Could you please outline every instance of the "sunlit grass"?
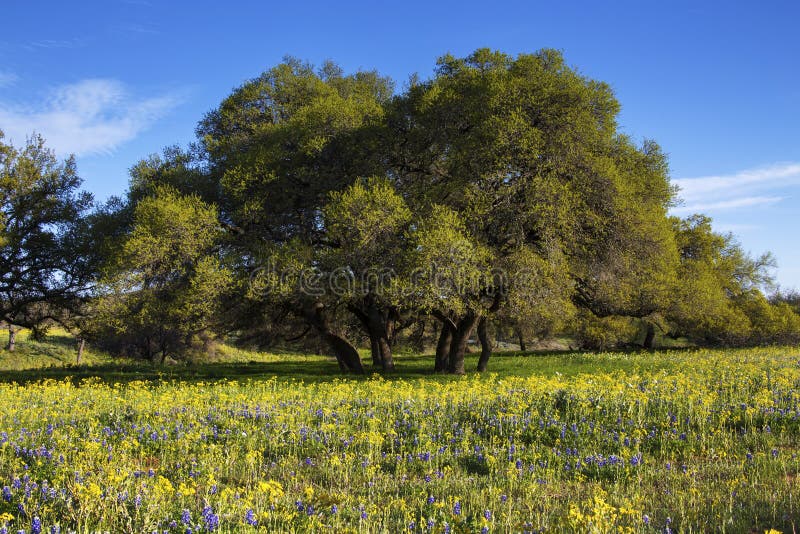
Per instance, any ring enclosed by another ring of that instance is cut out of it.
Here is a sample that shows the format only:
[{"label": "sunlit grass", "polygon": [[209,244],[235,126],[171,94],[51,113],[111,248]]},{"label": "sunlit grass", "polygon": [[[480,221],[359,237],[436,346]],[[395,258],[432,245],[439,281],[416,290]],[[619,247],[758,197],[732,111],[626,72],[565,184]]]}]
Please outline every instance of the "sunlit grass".
[{"label": "sunlit grass", "polygon": [[[16,349],[13,353],[5,350],[8,340],[8,331],[3,327],[0,331],[0,370],[19,370],[71,366],[77,364],[77,340],[65,331],[60,329],[52,329],[43,342],[38,342],[32,339],[29,331],[23,329],[17,333]],[[104,353],[93,350],[90,346],[86,346],[82,358],[82,364],[93,365],[110,362],[111,358]]]}]

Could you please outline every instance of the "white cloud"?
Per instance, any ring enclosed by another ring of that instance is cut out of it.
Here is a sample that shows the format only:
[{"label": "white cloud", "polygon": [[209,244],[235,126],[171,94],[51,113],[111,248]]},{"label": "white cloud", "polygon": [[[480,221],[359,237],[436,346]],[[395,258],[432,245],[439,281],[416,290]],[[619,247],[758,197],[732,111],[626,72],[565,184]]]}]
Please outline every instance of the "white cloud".
[{"label": "white cloud", "polygon": [[156,27],[152,25],[134,24],[129,24],[122,28],[126,31],[133,33],[149,35],[157,35],[162,34],[160,30],[156,29]]},{"label": "white cloud", "polygon": [[29,51],[59,49],[73,49],[85,46],[87,39],[85,38],[72,38],[70,39],[43,39],[29,42],[22,45],[23,48]]},{"label": "white cloud", "polygon": [[800,163],[781,163],[761,168],[742,171],[737,174],[678,179],[672,182],[680,188],[679,195],[684,204],[673,209],[675,214],[739,209],[751,207],[771,205],[781,201],[784,197],[773,193],[776,191],[800,184]]},{"label": "white cloud", "polygon": [[673,214],[688,214],[692,213],[725,210],[759,206],[771,205],[781,201],[784,197],[772,197],[757,196],[753,197],[746,197],[707,203],[697,203],[685,206],[680,206],[672,209]]},{"label": "white cloud", "polygon": [[181,99],[173,94],[141,99],[132,97],[124,85],[118,81],[103,79],[91,79],[55,88],[44,101],[36,105],[16,105],[0,102],[0,129],[16,144],[21,144],[27,136],[34,132],[42,135],[49,146],[61,155],[74,154],[81,156],[110,152],[122,144],[133,139],[179,104]]},{"label": "white cloud", "polygon": [[754,224],[732,223],[723,222],[723,223],[714,224],[714,229],[719,232],[728,233],[726,232],[735,233],[741,233],[757,231],[763,227]]},{"label": "white cloud", "polygon": [[7,87],[13,85],[19,79],[17,75],[11,72],[5,71],[0,71],[0,88]]}]

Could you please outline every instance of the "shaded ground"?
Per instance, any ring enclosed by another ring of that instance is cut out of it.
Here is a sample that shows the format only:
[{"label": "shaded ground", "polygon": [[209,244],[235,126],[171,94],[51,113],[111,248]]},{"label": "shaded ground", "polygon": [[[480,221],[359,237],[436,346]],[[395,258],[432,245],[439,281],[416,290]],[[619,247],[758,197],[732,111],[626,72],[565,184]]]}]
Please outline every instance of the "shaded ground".
[{"label": "shaded ground", "polygon": [[[283,354],[265,353],[223,347],[219,360],[214,362],[155,366],[146,362],[112,360],[109,356],[86,351],[83,365],[75,365],[75,342],[69,335],[57,332],[44,342],[36,342],[20,335],[17,352],[0,351],[0,382],[14,382],[23,383],[45,379],[61,380],[69,377],[78,382],[90,377],[111,383],[137,380],[158,381],[258,380],[274,377],[285,381],[324,382],[344,377],[332,357],[290,353]],[[551,350],[526,352],[511,351],[494,353],[489,366],[489,373],[520,376],[574,375],[585,373],[621,371],[627,373],[668,367],[668,359],[654,358],[647,352],[589,353]],[[458,377],[433,374],[433,356],[401,354],[396,357],[397,371],[383,376],[389,380],[437,377],[444,382]],[[476,368],[478,354],[469,354],[465,364],[470,374]]]}]

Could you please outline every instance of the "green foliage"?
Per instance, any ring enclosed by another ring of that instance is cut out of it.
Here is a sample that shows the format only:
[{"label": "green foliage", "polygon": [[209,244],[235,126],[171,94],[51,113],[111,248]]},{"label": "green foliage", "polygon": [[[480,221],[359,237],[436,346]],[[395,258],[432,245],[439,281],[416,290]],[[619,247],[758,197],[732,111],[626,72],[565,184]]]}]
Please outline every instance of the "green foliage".
[{"label": "green foliage", "polygon": [[462,217],[451,208],[434,204],[429,215],[420,221],[409,235],[410,242],[407,264],[407,279],[411,286],[411,296],[413,304],[423,309],[449,310],[456,314],[464,313],[469,308],[479,306],[492,279],[489,250],[476,241],[468,230]]},{"label": "green foliage", "polygon": [[735,298],[734,302],[738,310],[746,316],[749,322],[749,336],[745,341],[751,343],[797,343],[800,338],[800,316],[785,302],[772,303],[765,297],[763,293],[755,289],[752,289]]},{"label": "green foliage", "polygon": [[219,181],[225,200],[222,204],[231,220],[252,240],[285,241],[294,237],[308,239],[316,235],[320,207],[327,201],[329,193],[349,185],[356,177],[373,175],[375,154],[370,153],[375,140],[361,132],[380,122],[383,112],[382,105],[391,94],[391,82],[373,72],[362,72],[345,76],[334,64],[326,64],[318,74],[311,66],[291,58],[237,89],[199,124],[198,133],[209,158],[212,174]]},{"label": "green foliage", "polygon": [[772,256],[751,257],[728,235],[713,233],[710,219],[699,215],[683,220],[667,216],[676,199],[665,154],[653,140],[636,145],[617,129],[618,103],[609,85],[580,74],[554,49],[513,56],[482,48],[465,57],[442,56],[430,80],[415,79],[396,95],[392,81],[371,70],[347,74],[330,61],[318,69],[291,57],[237,88],[197,125],[198,143],[185,150],[173,146],[134,165],[126,199],[114,199],[86,217],[90,197],[76,193],[79,182],[71,159],[60,165],[36,138],[21,151],[0,143],[2,206],[0,210],[0,319],[41,329],[42,318],[53,317],[71,330],[114,342],[116,350],[150,358],[185,357],[223,332],[232,332],[242,344],[301,338],[313,331],[333,349],[343,369],[362,371],[358,353],[347,336],[370,338],[374,364],[391,369],[391,346],[399,331],[434,317],[441,322],[436,367],[458,373],[472,332],[478,328],[487,363],[492,320],[534,338],[572,329],[582,346],[605,347],[635,342],[645,328],[648,347],[656,332],[704,343],[763,343],[795,339],[798,319],[796,302],[763,296],[771,286]]},{"label": "green foliage", "polygon": [[76,308],[91,286],[98,262],[98,256],[92,242],[86,214],[92,203],[91,195],[79,191],[81,181],[77,174],[74,157],[60,163],[53,152],[47,149],[42,138],[37,136],[28,139],[24,147],[17,148],[4,144],[0,133],[0,320],[10,324],[32,327],[38,326],[45,318],[59,316],[63,310]]},{"label": "green foliage", "polygon": [[[483,48],[464,58],[442,56],[431,80],[414,80],[405,91],[392,97],[391,83],[373,72],[347,75],[330,62],[318,70],[291,58],[237,89],[199,124],[198,133],[209,160],[210,175],[218,178],[223,216],[238,232],[232,243],[246,260],[241,266],[249,269],[265,262],[286,266],[289,273],[257,273],[256,281],[277,290],[257,293],[263,306],[303,308],[310,300],[297,292],[302,276],[338,274],[353,278],[343,299],[316,294],[317,304],[333,309],[351,308],[357,317],[365,293],[386,318],[399,309],[451,318],[494,314],[529,332],[550,333],[570,322],[578,307],[597,317],[591,329],[615,328],[613,317],[635,317],[670,331],[712,343],[749,339],[751,320],[732,300],[753,288],[764,287],[771,258],[750,258],[726,237],[716,236],[700,221],[680,223],[666,216],[675,199],[665,155],[653,140],[636,146],[617,130],[618,103],[608,85],[588,78],[568,66],[559,52],[550,49],[514,57]],[[389,274],[388,289],[379,300],[371,286],[377,278],[359,276],[366,272]],[[621,343],[626,335],[611,335]]]},{"label": "green foliage", "polygon": [[595,231],[590,233],[590,247],[580,251],[582,261],[575,264],[580,302],[599,316],[620,315],[643,317],[664,311],[670,304],[676,282],[679,259],[672,227],[666,215],[672,200],[673,192],[669,184],[665,157],[656,144],[647,141],[641,149],[634,148],[626,137],[616,137],[609,156],[612,160],[606,172],[612,179],[613,197],[604,208],[605,212]]},{"label": "green foliage", "polygon": [[256,270],[250,278],[247,296],[253,300],[266,299],[273,301],[291,301],[297,299],[302,299],[302,288],[312,287],[319,277],[319,272],[311,268],[315,262],[314,249],[296,238],[285,243],[265,245],[258,250],[259,257],[267,261],[266,267]]},{"label": "green foliage", "polygon": [[[264,273],[276,264],[289,264],[298,275],[327,268],[320,264],[330,244],[323,221],[323,208],[331,199],[331,193],[342,190],[361,177],[383,175],[379,152],[375,149],[380,137],[376,132],[384,116],[384,105],[392,95],[392,82],[372,71],[345,75],[335,64],[327,63],[319,70],[288,57],[284,62],[238,88],[200,123],[197,131],[208,161],[208,172],[219,183],[221,217],[234,230],[229,243],[241,259],[236,273],[243,280],[256,276],[258,285],[275,273]],[[286,322],[287,318],[300,317],[307,321],[340,352],[345,340],[333,331],[342,329],[327,316],[335,311],[336,299],[322,297],[281,282],[282,291],[250,291],[239,310],[239,322],[251,330],[266,327],[269,322]],[[293,259],[287,256],[294,249],[302,254]],[[277,278],[293,278],[292,273]],[[352,358],[356,349],[347,351]],[[299,261],[310,261],[301,267]]]},{"label": "green foliage", "polygon": [[403,235],[411,222],[412,214],[404,200],[387,180],[374,178],[364,182],[359,180],[342,192],[332,192],[330,201],[323,209],[323,218],[327,237],[334,246],[328,258],[334,268],[341,267],[350,269],[356,278],[360,278],[370,270],[395,268],[393,264],[401,254],[404,244]]},{"label": "green foliage", "polygon": [[[756,258],[748,256],[730,234],[724,235],[713,232],[710,218],[700,215],[695,215],[683,220],[672,218],[680,259],[679,282],[676,286],[672,307],[666,316],[675,326],[678,333],[709,342],[720,342],[730,344],[739,344],[757,340],[761,342],[769,340],[769,332],[778,339],[778,332],[765,326],[765,318],[780,312],[769,308],[769,303],[759,289],[771,285],[769,270],[774,266],[774,261],[769,254]],[[791,329],[791,321],[779,320],[775,325],[782,324]]]},{"label": "green foliage", "polygon": [[[491,309],[526,331],[546,333],[566,324],[578,305],[601,317],[617,315],[643,317],[664,311],[670,304],[678,265],[677,248],[667,214],[675,192],[669,181],[666,157],[652,140],[638,147],[617,131],[616,117],[620,107],[608,85],[588,78],[568,67],[560,53],[550,50],[513,57],[482,48],[466,58],[441,57],[433,80],[417,83],[393,101],[387,113],[390,173],[413,212],[423,214],[437,204],[457,212],[472,241],[484,251],[485,270],[505,276],[485,276],[475,299],[438,310],[446,315],[485,314]],[[499,310],[480,297],[500,294]]]},{"label": "green foliage", "polygon": [[230,270],[224,266],[217,249],[221,233],[217,210],[194,196],[182,196],[174,190],[162,186],[156,189],[154,195],[144,198],[135,205],[131,232],[124,237],[101,282],[102,292],[96,304],[93,338],[121,352],[150,359],[184,358],[194,350],[207,350],[214,334],[221,329],[220,316],[223,300],[232,283]]},{"label": "green foliage", "polygon": [[203,201],[214,204],[220,201],[219,183],[204,169],[203,154],[193,146],[191,150],[183,150],[176,146],[165,148],[161,155],[154,154],[136,163],[130,170],[130,181],[128,195],[128,201],[133,205],[142,199],[155,194],[160,187],[169,187],[184,195],[198,195]]},{"label": "green foliage", "polygon": [[791,307],[796,311],[800,311],[800,290],[795,289],[785,290],[778,288],[773,294],[770,299],[772,303],[778,304],[779,303],[785,303]]},{"label": "green foliage", "polygon": [[[713,231],[711,218],[701,215],[695,215],[686,219],[670,218],[678,263],[673,276],[664,279],[654,277],[640,288],[652,288],[652,292],[643,294],[642,303],[631,308],[650,312],[632,316],[643,317],[649,325],[675,338],[685,336],[699,343],[735,345],[774,343],[786,343],[798,339],[798,315],[792,307],[778,298],[770,302],[762,292],[773,284],[770,273],[775,263],[770,254],[754,258],[745,253],[731,234],[720,234]],[[633,342],[638,336],[627,333],[616,335],[621,330],[613,322],[587,316],[587,324],[577,327],[578,337],[597,340],[585,344],[589,347],[611,346]],[[642,268],[634,264],[629,267],[633,273]]]},{"label": "green foliage", "polygon": [[503,272],[508,274],[512,277],[504,283],[506,294],[506,304],[500,314],[502,318],[509,319],[516,329],[528,337],[547,338],[565,329],[572,320],[577,310],[573,302],[574,284],[570,275],[568,261],[557,248],[538,255],[527,247],[521,247],[504,259],[502,265]]},{"label": "green foliage", "polygon": [[618,316],[598,317],[583,309],[576,317],[572,330],[576,342],[582,349],[591,350],[607,350],[633,343],[639,332],[639,327],[631,318]]}]

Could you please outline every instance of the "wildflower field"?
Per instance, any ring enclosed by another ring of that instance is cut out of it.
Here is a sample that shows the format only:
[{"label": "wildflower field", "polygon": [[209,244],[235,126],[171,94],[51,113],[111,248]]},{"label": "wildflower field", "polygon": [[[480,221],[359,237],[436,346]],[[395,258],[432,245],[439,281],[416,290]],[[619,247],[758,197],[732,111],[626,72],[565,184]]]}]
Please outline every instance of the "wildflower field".
[{"label": "wildflower field", "polygon": [[5,372],[0,391],[0,532],[421,532],[764,532],[772,529],[791,533],[800,522],[798,471],[800,467],[800,349],[772,348],[723,351],[671,351],[654,353],[499,356],[491,362],[498,374],[451,378],[413,372],[416,360],[399,358],[397,375],[345,380],[330,375],[336,364],[315,358],[293,362],[318,378],[300,381],[290,373],[268,378],[268,364],[251,364],[260,372],[249,379],[242,363],[235,380],[174,373],[137,379],[137,373],[108,376],[104,367],[61,369],[58,379],[32,380],[36,373]]}]

